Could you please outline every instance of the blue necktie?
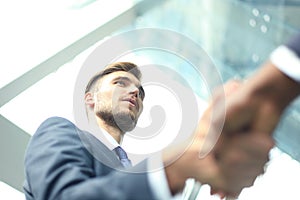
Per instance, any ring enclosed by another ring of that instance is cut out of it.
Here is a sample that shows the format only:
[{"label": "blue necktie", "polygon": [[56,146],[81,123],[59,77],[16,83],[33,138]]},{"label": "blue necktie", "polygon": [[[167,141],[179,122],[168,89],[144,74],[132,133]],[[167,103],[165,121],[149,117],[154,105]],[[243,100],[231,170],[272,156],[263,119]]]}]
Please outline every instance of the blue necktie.
[{"label": "blue necktie", "polygon": [[131,161],[129,160],[127,155],[125,151],[119,146],[114,149],[114,150],[117,154],[120,160],[122,165],[123,165],[123,167],[127,168],[132,166]]}]

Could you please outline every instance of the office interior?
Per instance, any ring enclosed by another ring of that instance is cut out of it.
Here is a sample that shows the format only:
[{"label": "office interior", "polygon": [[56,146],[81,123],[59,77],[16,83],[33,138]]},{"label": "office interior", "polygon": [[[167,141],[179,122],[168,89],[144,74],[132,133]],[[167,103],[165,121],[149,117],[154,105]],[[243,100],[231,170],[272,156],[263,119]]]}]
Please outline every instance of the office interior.
[{"label": "office interior", "polygon": [[[85,60],[95,48],[116,35],[139,29],[151,29],[176,32],[201,47],[212,61],[220,76],[223,83],[233,78],[238,79],[246,79],[253,74],[268,58],[272,50],[286,41],[300,30],[300,0],[112,0],[108,1],[92,0],[59,0],[45,1],[29,0],[27,1],[14,0],[3,2],[0,11],[2,29],[0,47],[2,57],[0,61],[0,125],[1,129],[0,140],[0,199],[25,199],[22,190],[22,186],[24,179],[24,155],[28,142],[41,122],[53,115],[73,118],[73,98],[74,86],[80,70]],[[266,167],[266,173],[257,178],[253,186],[244,190],[238,199],[297,199],[297,187],[300,183],[300,100],[296,99],[286,111],[274,134],[276,145],[270,154],[270,161]],[[158,50],[146,51],[142,55],[136,54],[144,59],[153,59],[160,64],[172,67],[190,81],[199,98],[206,102],[210,96],[206,89],[199,88],[188,61]],[[164,44],[181,51],[183,40],[178,39],[171,44]],[[154,37],[153,46],[159,45],[169,41]],[[192,54],[195,59],[200,55]],[[203,191],[203,196],[207,195],[207,191]],[[215,199],[207,196],[206,199]],[[152,56],[144,58],[147,54]]]}]

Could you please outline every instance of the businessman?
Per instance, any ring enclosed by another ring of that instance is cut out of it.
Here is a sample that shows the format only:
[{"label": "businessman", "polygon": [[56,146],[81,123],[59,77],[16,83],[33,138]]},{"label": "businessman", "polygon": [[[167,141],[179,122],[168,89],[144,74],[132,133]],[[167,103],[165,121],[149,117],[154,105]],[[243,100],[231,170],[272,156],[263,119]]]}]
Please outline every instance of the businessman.
[{"label": "businessman", "polygon": [[[79,129],[71,122],[63,118],[55,117],[46,120],[38,129],[31,139],[25,155],[25,168],[26,180],[24,186],[24,190],[27,200],[60,199],[103,199],[107,200],[112,199],[169,199],[182,191],[186,179],[193,178],[202,183],[210,184],[214,192],[223,195],[235,195],[244,187],[252,184],[256,176],[261,173],[264,164],[267,160],[267,153],[270,149],[273,141],[269,137],[261,138],[250,136],[236,137],[233,141],[228,140],[224,157],[227,157],[227,162],[220,165],[216,156],[213,151],[204,158],[199,159],[199,153],[209,126],[210,111],[208,110],[203,119],[199,123],[194,133],[193,141],[182,141],[182,144],[170,147],[163,151],[160,158],[156,158],[155,162],[161,163],[162,169],[152,173],[145,173],[152,162],[150,158],[133,167],[121,146],[124,135],[135,127],[138,119],[143,109],[143,101],[145,94],[140,82],[141,72],[135,64],[127,62],[109,64],[104,70],[92,77],[85,90],[85,102],[88,118],[91,124],[99,128],[101,132],[89,132]],[[241,145],[246,148],[237,152]],[[237,159],[230,154],[236,152]],[[138,171],[135,169],[140,169],[141,173],[129,173]],[[244,169],[233,173],[234,169],[240,169]],[[258,143],[254,148],[253,141]],[[191,144],[187,149],[185,144]],[[245,160],[249,162],[244,166]],[[240,161],[244,165],[239,165]]]}]

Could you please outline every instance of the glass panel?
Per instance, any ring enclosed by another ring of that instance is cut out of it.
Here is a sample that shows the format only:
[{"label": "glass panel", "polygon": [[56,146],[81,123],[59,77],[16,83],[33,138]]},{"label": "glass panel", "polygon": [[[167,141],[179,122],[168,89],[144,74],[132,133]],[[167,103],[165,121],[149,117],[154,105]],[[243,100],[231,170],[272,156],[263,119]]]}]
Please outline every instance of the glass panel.
[{"label": "glass panel", "polygon": [[[214,61],[222,76],[224,81],[233,78],[246,78],[254,73],[263,62],[267,60],[269,55],[274,48],[283,43],[291,36],[300,31],[300,21],[298,20],[300,16],[300,1],[278,0],[228,0],[224,1],[214,0],[180,0],[176,1],[169,1],[162,7],[156,9],[142,16],[132,25],[134,28],[149,27],[165,28],[174,30],[188,36],[195,41],[202,45]],[[294,199],[298,195],[296,185],[299,185],[300,165],[295,159],[300,160],[300,136],[299,132],[300,128],[299,124],[300,118],[300,100],[298,99],[288,110],[282,120],[275,133],[275,138],[278,146],[281,150],[275,150],[275,156],[273,156],[266,174],[259,178],[253,187],[248,190],[244,190],[239,199]],[[192,74],[188,68],[181,68],[183,74]],[[284,154],[282,150],[290,155]],[[180,67],[180,62],[176,64]]]},{"label": "glass panel", "polygon": [[86,0],[43,1],[33,0],[24,1],[20,0],[13,0],[1,2],[0,11],[1,26],[0,49],[1,55],[0,66],[0,88],[13,80],[72,43],[118,15],[131,7],[138,1],[134,0],[121,1],[115,0],[106,1]]},{"label": "glass panel", "polygon": [[[214,61],[224,81],[233,78],[246,78],[255,72],[263,62],[267,60],[269,55],[274,48],[283,43],[290,37],[299,31],[300,23],[298,19],[300,16],[300,8],[299,1],[279,0],[265,0],[261,1],[251,0],[228,0],[224,1],[214,0],[191,0],[187,1],[181,0],[176,1],[169,1],[162,7],[156,9],[140,17],[132,26],[136,28],[147,27],[168,28],[184,34],[200,44]],[[299,131],[300,111],[300,98],[291,107],[283,118],[281,123],[276,131],[275,136],[279,147],[300,161],[299,145],[300,137]],[[181,68],[183,73],[190,74],[194,74],[187,68]],[[180,67],[180,62],[176,64]]]}]

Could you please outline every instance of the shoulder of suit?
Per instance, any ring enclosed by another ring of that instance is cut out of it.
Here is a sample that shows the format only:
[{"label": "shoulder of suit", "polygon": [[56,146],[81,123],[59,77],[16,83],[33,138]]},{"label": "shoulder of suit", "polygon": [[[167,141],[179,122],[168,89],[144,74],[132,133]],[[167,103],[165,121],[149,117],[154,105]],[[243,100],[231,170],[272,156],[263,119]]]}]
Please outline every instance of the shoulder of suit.
[{"label": "shoulder of suit", "polygon": [[39,135],[51,132],[57,134],[62,134],[70,132],[66,130],[73,130],[77,132],[80,131],[73,122],[65,118],[59,117],[50,117],[41,123],[34,135],[38,134]]}]

